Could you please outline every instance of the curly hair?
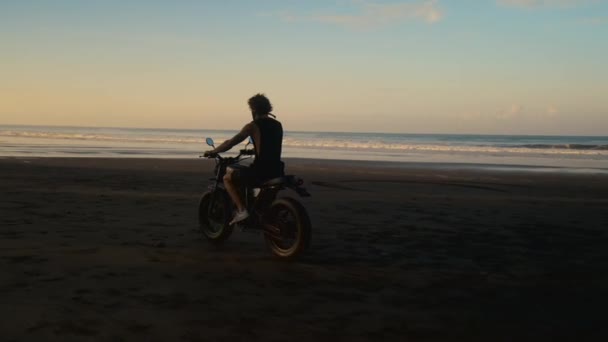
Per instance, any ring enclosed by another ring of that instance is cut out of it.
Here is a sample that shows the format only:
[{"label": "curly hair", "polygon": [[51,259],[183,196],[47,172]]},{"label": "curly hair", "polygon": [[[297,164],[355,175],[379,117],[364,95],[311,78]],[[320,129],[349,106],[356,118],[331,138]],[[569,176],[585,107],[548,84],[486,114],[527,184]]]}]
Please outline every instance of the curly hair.
[{"label": "curly hair", "polygon": [[248,103],[251,109],[258,113],[263,114],[267,114],[271,112],[273,108],[269,100],[264,94],[260,93],[259,93],[249,99]]}]

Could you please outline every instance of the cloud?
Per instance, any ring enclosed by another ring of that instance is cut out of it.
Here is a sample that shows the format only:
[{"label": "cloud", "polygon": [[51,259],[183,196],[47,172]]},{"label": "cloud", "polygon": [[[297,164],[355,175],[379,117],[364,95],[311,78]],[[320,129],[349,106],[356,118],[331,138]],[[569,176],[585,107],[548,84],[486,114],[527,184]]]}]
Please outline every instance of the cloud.
[{"label": "cloud", "polygon": [[552,105],[549,105],[546,109],[545,113],[547,117],[552,117],[556,116],[559,112],[559,110],[556,106]]},{"label": "cloud", "polygon": [[582,19],[582,22],[586,24],[593,25],[601,25],[608,24],[608,16],[602,16],[604,17],[598,16],[600,17],[590,17]]},{"label": "cloud", "polygon": [[526,8],[530,9],[535,8],[559,8],[576,7],[593,3],[597,3],[601,0],[497,0],[497,4],[508,7]]},{"label": "cloud", "polygon": [[519,116],[524,112],[524,108],[523,105],[519,104],[511,104],[510,106],[502,110],[497,113],[497,117],[501,119],[511,119],[515,118]]},{"label": "cloud", "polygon": [[554,118],[558,116],[561,110],[554,104],[549,104],[545,106],[540,105],[524,107],[522,104],[514,103],[504,108],[496,113],[495,118],[498,119],[508,121],[533,120],[533,119]]},{"label": "cloud", "polygon": [[350,2],[355,8],[355,13],[350,14],[339,13],[306,15],[305,16],[283,11],[274,14],[283,21],[287,22],[304,21],[310,21],[336,25],[351,28],[366,28],[379,27],[408,21],[417,20],[432,24],[438,22],[443,18],[444,14],[438,4],[438,0],[414,1],[404,1],[388,3],[382,3],[374,1],[358,0],[353,0]]}]

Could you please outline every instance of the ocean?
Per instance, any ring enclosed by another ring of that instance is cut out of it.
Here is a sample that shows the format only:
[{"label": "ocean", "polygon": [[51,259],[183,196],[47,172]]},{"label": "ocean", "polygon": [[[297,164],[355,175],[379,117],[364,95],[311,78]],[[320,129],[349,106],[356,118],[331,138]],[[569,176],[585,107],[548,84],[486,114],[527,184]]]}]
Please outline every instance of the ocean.
[{"label": "ocean", "polygon": [[[428,134],[362,133],[332,132],[294,132],[288,131],[284,133],[283,158],[304,158],[393,162],[438,163],[451,163],[471,165],[530,166],[579,170],[608,170],[608,136],[563,136]],[[204,142],[208,136],[219,144],[237,132],[226,130],[118,128],[36,126],[0,125],[0,157],[103,157],[136,158],[196,158],[209,148]]]}]

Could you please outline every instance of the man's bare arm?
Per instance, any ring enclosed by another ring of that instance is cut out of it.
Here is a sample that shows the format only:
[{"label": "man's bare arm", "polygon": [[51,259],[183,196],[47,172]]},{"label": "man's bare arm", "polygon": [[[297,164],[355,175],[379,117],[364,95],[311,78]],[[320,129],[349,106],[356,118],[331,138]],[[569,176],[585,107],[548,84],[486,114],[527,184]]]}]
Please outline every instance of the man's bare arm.
[{"label": "man's bare arm", "polygon": [[229,150],[233,147],[239,144],[252,134],[252,124],[250,123],[245,125],[240,132],[230,139],[225,141],[217,147],[212,151],[213,154],[218,153],[225,152]]}]

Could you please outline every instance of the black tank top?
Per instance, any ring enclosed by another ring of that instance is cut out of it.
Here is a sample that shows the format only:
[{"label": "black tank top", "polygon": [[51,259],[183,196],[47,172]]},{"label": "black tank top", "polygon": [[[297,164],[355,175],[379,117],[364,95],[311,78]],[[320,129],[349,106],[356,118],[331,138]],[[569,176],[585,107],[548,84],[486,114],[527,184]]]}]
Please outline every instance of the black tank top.
[{"label": "black tank top", "polygon": [[281,160],[283,130],[280,122],[271,118],[254,119],[254,124],[258,127],[260,135],[259,141],[254,141],[256,154],[255,159],[252,165],[258,180],[263,181],[272,178],[283,176],[283,164]]}]

